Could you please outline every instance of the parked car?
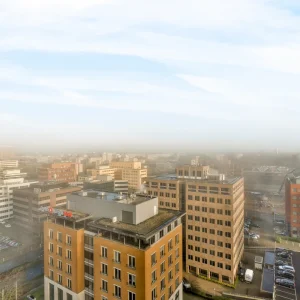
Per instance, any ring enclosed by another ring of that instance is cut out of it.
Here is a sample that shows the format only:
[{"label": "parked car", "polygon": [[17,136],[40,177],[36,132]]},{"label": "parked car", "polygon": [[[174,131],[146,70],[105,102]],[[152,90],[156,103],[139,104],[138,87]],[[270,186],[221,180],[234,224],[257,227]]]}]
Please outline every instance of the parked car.
[{"label": "parked car", "polygon": [[5,226],[6,228],[10,228],[12,226],[10,224],[6,224]]},{"label": "parked car", "polygon": [[295,276],[292,272],[286,271],[284,271],[278,270],[276,273],[277,276],[283,277],[288,279],[295,280]]},{"label": "parked car", "polygon": [[256,233],[251,232],[248,234],[252,237],[256,238],[260,238],[260,235]]},{"label": "parked car", "polygon": [[287,252],[280,252],[282,253],[277,253],[277,257],[278,257],[282,258],[287,259],[291,257],[291,254]]},{"label": "parked car", "polygon": [[261,227],[257,224],[253,223],[251,226],[256,228],[260,228]]},{"label": "parked car", "polygon": [[278,278],[275,280],[276,284],[286,287],[295,289],[295,282],[292,281],[287,279],[280,279]]},{"label": "parked car", "polygon": [[183,278],[183,288],[185,292],[190,292],[191,290],[191,285],[188,280],[184,277]]},{"label": "parked car", "polygon": [[288,271],[294,273],[295,273],[295,271],[294,267],[287,265],[281,265],[283,266],[279,266],[278,269],[279,270],[284,271]]},{"label": "parked car", "polygon": [[278,266],[289,265],[286,261],[280,260],[276,260],[275,262],[275,266]]}]

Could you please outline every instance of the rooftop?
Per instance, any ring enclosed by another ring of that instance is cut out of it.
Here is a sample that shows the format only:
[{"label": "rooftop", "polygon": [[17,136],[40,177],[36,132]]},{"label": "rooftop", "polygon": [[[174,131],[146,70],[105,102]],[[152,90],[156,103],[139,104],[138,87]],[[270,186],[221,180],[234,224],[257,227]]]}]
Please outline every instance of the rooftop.
[{"label": "rooftop", "polygon": [[84,191],[74,192],[73,191],[72,196],[84,197],[86,200],[93,199],[97,198],[98,199],[109,201],[114,201],[120,203],[126,204],[137,205],[150,199],[155,198],[146,194],[141,193],[141,194],[136,193],[136,194],[126,194],[106,192],[102,192],[94,190],[82,190]]},{"label": "rooftop", "polygon": [[270,265],[274,266],[275,264],[275,256],[274,252],[270,252],[266,251],[265,253],[264,262],[266,265]]},{"label": "rooftop", "polygon": [[[44,212],[47,212],[48,216],[48,217],[53,218],[70,221],[76,222],[80,222],[84,220],[91,219],[92,217],[92,215],[85,213],[80,212],[72,210],[66,210],[55,208],[51,209],[45,208]],[[41,213],[43,212],[42,210]]]},{"label": "rooftop", "polygon": [[275,270],[271,269],[264,268],[263,270],[263,274],[261,286],[261,290],[262,292],[273,293],[274,285],[274,271]]},{"label": "rooftop", "polygon": [[113,222],[111,218],[101,218],[90,223],[89,222],[89,226],[96,228],[94,229],[99,229],[108,230],[128,235],[136,236],[137,235],[143,236],[145,238],[149,236],[155,232],[166,226],[166,225],[179,217],[184,215],[184,213],[179,211],[172,211],[164,210],[160,209],[158,214],[137,225],[124,223],[125,222]]}]

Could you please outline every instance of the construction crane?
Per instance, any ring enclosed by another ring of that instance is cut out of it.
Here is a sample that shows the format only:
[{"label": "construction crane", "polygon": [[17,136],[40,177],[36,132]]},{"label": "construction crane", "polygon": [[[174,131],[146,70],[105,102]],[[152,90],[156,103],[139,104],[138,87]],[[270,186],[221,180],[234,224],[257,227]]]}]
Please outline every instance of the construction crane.
[{"label": "construction crane", "polygon": [[285,181],[289,174],[293,173],[296,169],[297,171],[297,168],[293,169],[292,171],[290,171],[287,173],[286,174],[284,178],[282,183],[278,192],[279,195],[284,185]]}]

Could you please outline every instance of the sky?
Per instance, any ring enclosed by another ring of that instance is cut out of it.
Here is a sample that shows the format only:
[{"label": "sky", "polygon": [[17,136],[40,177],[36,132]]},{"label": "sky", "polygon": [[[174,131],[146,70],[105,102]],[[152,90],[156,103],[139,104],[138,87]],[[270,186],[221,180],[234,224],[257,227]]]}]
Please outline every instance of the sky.
[{"label": "sky", "polygon": [[165,149],[174,151],[185,150],[244,151],[275,149],[297,151],[300,146],[299,132],[300,90],[300,2],[296,0],[154,0],[150,1],[132,0],[0,0],[0,144],[7,144],[30,150],[76,149],[80,147],[89,147],[95,150],[122,149],[142,150]]}]

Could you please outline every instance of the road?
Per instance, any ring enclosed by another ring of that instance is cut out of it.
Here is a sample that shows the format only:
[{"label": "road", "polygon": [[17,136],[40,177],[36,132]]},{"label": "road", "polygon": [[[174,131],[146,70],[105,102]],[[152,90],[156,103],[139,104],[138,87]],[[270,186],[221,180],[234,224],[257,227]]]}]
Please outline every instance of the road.
[{"label": "road", "polygon": [[183,296],[183,300],[200,300],[205,298],[203,298],[198,296],[191,293],[184,293]]}]

